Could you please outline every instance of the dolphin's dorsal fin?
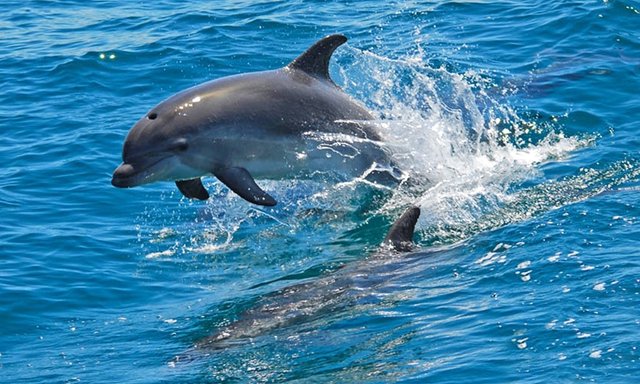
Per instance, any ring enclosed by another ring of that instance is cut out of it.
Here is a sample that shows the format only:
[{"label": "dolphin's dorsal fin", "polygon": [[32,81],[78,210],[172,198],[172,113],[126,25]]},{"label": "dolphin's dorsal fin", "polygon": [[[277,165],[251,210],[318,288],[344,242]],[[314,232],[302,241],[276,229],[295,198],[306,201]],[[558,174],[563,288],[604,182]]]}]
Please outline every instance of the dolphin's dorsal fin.
[{"label": "dolphin's dorsal fin", "polygon": [[338,34],[334,34],[325,37],[317,42],[294,60],[286,67],[300,70],[310,75],[320,79],[332,81],[329,75],[329,63],[332,55],[336,48],[345,43],[347,39],[344,35]]},{"label": "dolphin's dorsal fin", "polygon": [[412,206],[404,212],[402,216],[394,222],[390,230],[383,243],[391,246],[394,250],[405,252],[411,250],[413,245],[412,239],[417,221],[420,214],[420,210],[418,207]]}]

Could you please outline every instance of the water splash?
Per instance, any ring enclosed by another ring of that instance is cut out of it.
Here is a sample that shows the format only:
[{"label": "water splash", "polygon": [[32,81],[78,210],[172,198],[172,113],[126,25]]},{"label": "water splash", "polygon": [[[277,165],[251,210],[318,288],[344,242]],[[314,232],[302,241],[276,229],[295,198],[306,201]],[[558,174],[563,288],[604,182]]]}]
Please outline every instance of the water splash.
[{"label": "water splash", "polygon": [[533,187],[519,190],[525,182],[541,176],[540,165],[552,161],[567,161],[575,150],[595,144],[595,136],[567,137],[553,119],[539,118],[536,113],[513,107],[510,101],[519,90],[511,86],[503,90],[489,72],[470,70],[458,72],[449,65],[433,65],[420,48],[406,58],[392,59],[352,48],[345,60],[350,62],[339,69],[346,90],[362,100],[380,116],[379,125],[390,149],[401,168],[409,174],[409,182],[402,184],[377,212],[388,215],[412,204],[420,205],[424,213],[421,223],[425,242],[429,244],[458,241],[477,233],[531,217],[544,212],[594,195],[612,186],[600,186],[604,179],[623,171],[613,182],[614,186],[631,176],[626,171],[637,168],[633,161],[613,164],[606,170],[589,172],[559,181],[549,181]]}]

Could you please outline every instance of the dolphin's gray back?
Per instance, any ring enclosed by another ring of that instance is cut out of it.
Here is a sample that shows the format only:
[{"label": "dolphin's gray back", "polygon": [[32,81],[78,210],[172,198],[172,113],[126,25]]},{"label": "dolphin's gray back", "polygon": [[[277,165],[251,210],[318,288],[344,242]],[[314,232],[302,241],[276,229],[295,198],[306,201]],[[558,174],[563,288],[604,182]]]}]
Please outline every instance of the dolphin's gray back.
[{"label": "dolphin's gray back", "polygon": [[205,83],[187,90],[175,96],[176,100],[169,99],[167,105],[178,105],[199,98],[206,108],[199,108],[200,114],[191,116],[194,124],[204,125],[201,129],[210,129],[213,125],[219,129],[233,128],[251,130],[255,129],[255,134],[280,134],[299,135],[311,130],[335,133],[343,133],[370,140],[380,140],[379,136],[374,130],[367,127],[356,129],[352,128],[360,122],[373,119],[370,113],[331,82],[314,77],[300,70],[287,67],[281,69],[237,75]]}]

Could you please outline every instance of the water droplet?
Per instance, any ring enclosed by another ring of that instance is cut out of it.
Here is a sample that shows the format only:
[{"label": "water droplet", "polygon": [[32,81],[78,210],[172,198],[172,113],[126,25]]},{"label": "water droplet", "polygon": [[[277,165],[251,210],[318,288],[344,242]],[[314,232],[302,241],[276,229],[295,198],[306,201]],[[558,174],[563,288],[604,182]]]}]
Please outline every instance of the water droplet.
[{"label": "water droplet", "polygon": [[593,286],[593,290],[600,291],[604,291],[606,286],[606,283],[603,282],[601,283],[596,284]]},{"label": "water droplet", "polygon": [[600,350],[594,350],[596,351],[592,351],[589,355],[590,358],[598,359],[601,358],[602,354],[602,351]]}]

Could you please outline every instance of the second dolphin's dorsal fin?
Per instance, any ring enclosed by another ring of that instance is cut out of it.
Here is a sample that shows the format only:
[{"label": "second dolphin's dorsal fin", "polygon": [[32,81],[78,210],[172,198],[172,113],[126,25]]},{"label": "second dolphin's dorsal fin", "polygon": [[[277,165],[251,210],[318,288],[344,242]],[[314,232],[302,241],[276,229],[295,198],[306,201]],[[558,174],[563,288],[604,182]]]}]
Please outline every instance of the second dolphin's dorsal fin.
[{"label": "second dolphin's dorsal fin", "polygon": [[332,55],[336,48],[345,43],[347,39],[344,35],[338,34],[334,34],[325,37],[317,42],[294,60],[286,67],[300,70],[310,75],[320,79],[332,81],[329,75],[329,63]]},{"label": "second dolphin's dorsal fin", "polygon": [[404,212],[402,216],[394,222],[383,243],[389,245],[395,250],[404,252],[412,250],[413,245],[412,241],[416,224],[420,214],[420,208],[413,206]]}]

